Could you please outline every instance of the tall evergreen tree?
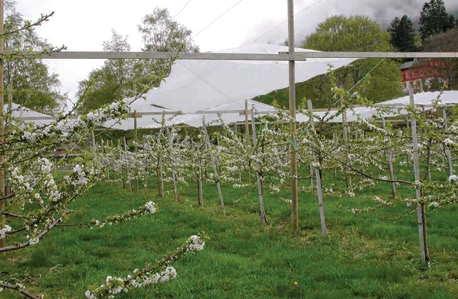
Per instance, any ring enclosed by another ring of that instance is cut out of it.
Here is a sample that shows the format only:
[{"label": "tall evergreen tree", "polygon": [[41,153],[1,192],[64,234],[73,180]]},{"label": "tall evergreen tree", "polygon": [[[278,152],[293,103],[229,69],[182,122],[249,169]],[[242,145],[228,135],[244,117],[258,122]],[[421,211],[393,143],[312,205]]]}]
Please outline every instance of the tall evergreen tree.
[{"label": "tall evergreen tree", "polygon": [[420,17],[420,34],[423,41],[429,36],[443,32],[444,32],[451,28],[455,27],[455,19],[453,15],[449,15],[446,10],[444,0],[431,0],[423,5]]},{"label": "tall evergreen tree", "polygon": [[390,34],[390,43],[398,50],[402,52],[410,52],[418,50],[415,44],[415,29],[412,21],[407,15],[403,15],[400,20],[397,16],[391,23],[391,26],[387,29]]}]

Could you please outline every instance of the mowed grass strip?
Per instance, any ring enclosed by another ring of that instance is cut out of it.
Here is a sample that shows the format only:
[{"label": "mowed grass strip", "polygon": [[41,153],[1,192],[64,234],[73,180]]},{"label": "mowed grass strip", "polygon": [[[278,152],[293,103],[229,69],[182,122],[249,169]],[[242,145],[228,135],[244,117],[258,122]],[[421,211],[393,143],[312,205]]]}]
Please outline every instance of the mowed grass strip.
[{"label": "mowed grass strip", "polygon": [[[211,238],[202,252],[188,255],[174,263],[179,275],[174,281],[124,293],[118,298],[458,298],[458,269],[457,206],[451,206],[427,212],[427,217],[432,269],[427,269],[419,261],[418,237],[415,213],[410,213],[414,207],[407,207],[403,204],[356,216],[351,213],[351,208],[373,206],[373,194],[379,192],[390,194],[389,185],[377,186],[380,190],[371,190],[351,198],[337,195],[325,195],[325,203],[329,236],[325,238],[321,236],[316,194],[300,192],[300,230],[292,233],[290,221],[289,191],[287,187],[278,194],[265,193],[265,204],[269,224],[264,226],[258,215],[257,188],[239,190],[223,184],[227,216],[222,215],[215,185],[205,183],[203,208],[198,207],[195,186],[180,186],[181,201],[177,202],[170,191],[164,199],[157,197],[155,190],[129,191],[118,185],[97,184],[71,207],[76,211],[67,222],[75,224],[83,223],[136,208],[150,200],[157,202],[158,212],[120,224],[90,229],[86,227],[59,227],[34,247],[0,256],[2,275],[28,283],[33,294],[47,294],[47,298],[82,298],[89,285],[99,286],[108,275],[125,277],[133,270],[155,261],[182,244],[191,235],[203,230]],[[6,291],[0,293],[0,298],[22,298],[16,294]],[[11,273],[23,273],[19,276],[11,277]],[[166,190],[173,190],[172,185],[166,185]]]}]

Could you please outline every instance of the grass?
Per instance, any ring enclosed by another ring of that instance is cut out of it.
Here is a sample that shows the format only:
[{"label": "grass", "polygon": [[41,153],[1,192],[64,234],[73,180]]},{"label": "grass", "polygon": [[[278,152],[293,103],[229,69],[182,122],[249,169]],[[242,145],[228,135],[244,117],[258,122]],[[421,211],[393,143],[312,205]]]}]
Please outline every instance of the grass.
[{"label": "grass", "polygon": [[[265,194],[265,204],[269,224],[264,226],[257,214],[258,208],[256,189],[239,190],[223,185],[226,204],[227,216],[222,216],[215,185],[206,184],[204,208],[198,207],[194,183],[188,187],[180,186],[181,201],[177,203],[170,192],[165,199],[157,198],[155,190],[131,192],[116,185],[98,184],[73,205],[74,212],[68,223],[85,223],[94,218],[99,219],[137,207],[149,200],[156,201],[159,211],[154,215],[150,215],[118,225],[91,229],[83,227],[60,227],[35,246],[21,251],[0,255],[2,277],[27,283],[31,293],[48,295],[44,298],[82,298],[89,285],[98,286],[109,276],[127,276],[131,271],[155,260],[184,243],[188,236],[204,230],[211,238],[202,252],[185,256],[173,264],[178,272],[177,280],[124,293],[118,298],[436,298],[458,298],[458,239],[456,235],[458,206],[450,206],[427,212],[428,230],[432,266],[429,270],[419,262],[418,238],[415,213],[409,214],[411,209],[402,204],[356,216],[349,212],[351,208],[371,206],[373,194],[390,194],[389,184],[380,185],[352,198],[329,195],[324,196],[329,237],[321,237],[319,215],[315,195],[305,192],[300,192],[300,229],[296,232],[291,231],[290,206],[284,199],[290,199],[287,188],[278,194]],[[0,293],[0,298],[23,298],[17,294],[6,291]],[[332,177],[325,177],[325,182],[334,182]],[[399,188],[401,193],[411,191]]]}]

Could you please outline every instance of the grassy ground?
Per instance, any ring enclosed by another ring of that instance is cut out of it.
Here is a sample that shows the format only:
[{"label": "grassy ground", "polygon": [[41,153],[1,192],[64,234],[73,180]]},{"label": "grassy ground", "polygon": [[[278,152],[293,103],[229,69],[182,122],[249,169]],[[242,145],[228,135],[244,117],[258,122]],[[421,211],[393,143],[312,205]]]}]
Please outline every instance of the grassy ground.
[{"label": "grassy ground", "polygon": [[[328,237],[321,237],[318,209],[315,195],[302,191],[300,195],[300,231],[291,232],[289,193],[287,189],[278,194],[266,194],[265,203],[269,224],[265,227],[258,216],[257,189],[239,190],[223,185],[226,203],[227,217],[222,216],[215,186],[207,184],[204,191],[205,199],[203,208],[198,207],[195,186],[181,187],[181,200],[177,203],[170,192],[165,199],[157,198],[155,190],[131,192],[116,185],[98,184],[72,206],[75,211],[68,223],[83,223],[137,207],[149,200],[156,201],[158,213],[118,225],[91,229],[83,227],[60,227],[35,246],[22,251],[0,255],[2,277],[12,273],[24,273],[13,278],[27,283],[34,294],[47,294],[46,298],[83,298],[88,285],[100,285],[108,275],[125,277],[134,269],[156,260],[185,242],[188,236],[204,230],[211,238],[202,252],[188,255],[174,264],[179,276],[174,281],[122,294],[118,298],[458,298],[458,270],[457,205],[427,212],[428,230],[432,266],[429,270],[419,262],[419,249],[415,214],[403,204],[356,216],[351,213],[350,209],[372,206],[373,194],[384,193],[389,194],[389,186],[377,187],[353,198],[325,195]],[[22,298],[16,294],[6,291],[0,293],[0,298]]]}]

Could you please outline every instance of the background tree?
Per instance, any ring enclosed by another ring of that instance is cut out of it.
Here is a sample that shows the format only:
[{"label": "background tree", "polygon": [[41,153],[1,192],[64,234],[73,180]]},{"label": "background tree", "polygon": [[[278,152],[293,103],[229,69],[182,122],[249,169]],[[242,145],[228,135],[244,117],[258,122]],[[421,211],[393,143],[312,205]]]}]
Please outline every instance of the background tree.
[{"label": "background tree", "polygon": [[455,27],[455,20],[453,16],[448,14],[445,7],[444,1],[440,0],[431,0],[423,5],[420,17],[420,35],[423,40],[428,37],[435,34],[447,31],[449,29]]},{"label": "background tree", "polygon": [[[318,25],[316,32],[305,38],[304,48],[325,51],[390,51],[390,37],[388,33],[382,30],[380,26],[366,16],[333,16]],[[401,75],[397,62],[377,59],[366,59],[356,61],[350,65],[335,71],[335,78],[337,86],[359,92],[363,96],[374,102],[378,102],[394,98],[402,94]],[[336,102],[331,89],[331,78],[327,75],[322,75],[305,82],[297,84],[296,94],[298,99],[313,99],[315,108],[330,107]],[[280,90],[256,99],[268,103],[275,99],[281,106],[287,107],[288,99],[287,90]],[[363,88],[354,86],[364,78],[369,78],[369,74],[372,82]]]},{"label": "background tree", "polygon": [[[168,10],[156,7],[151,14],[146,14],[142,21],[142,22],[138,27],[139,32],[142,34],[142,40],[144,44],[142,51],[149,52],[199,52],[199,48],[194,42],[192,38],[192,31],[176,21],[171,17]],[[137,66],[139,72],[142,72],[146,76],[152,73],[157,72],[169,74],[171,69],[171,62],[164,60],[144,60]]]},{"label": "background tree", "polygon": [[[110,60],[106,60],[101,68],[94,70],[89,74],[89,78],[80,82],[77,93],[77,97],[81,100],[78,107],[79,112],[87,112],[101,107],[105,105],[129,96],[134,96],[134,83],[133,83],[135,64],[134,60],[124,59],[114,59]],[[126,52],[131,50],[127,37],[123,37],[114,30],[112,30],[112,37],[111,41],[103,41],[103,51]]]},{"label": "background tree", "polygon": [[[62,86],[57,74],[51,73],[48,68],[39,58],[35,59],[24,59],[10,60],[8,59],[4,61],[4,85],[6,89],[9,83],[12,82],[13,92],[13,101],[25,107],[49,114],[57,114],[65,109],[67,101],[67,94],[61,91]],[[14,3],[7,1],[5,7],[5,21],[4,26],[6,34],[4,37],[4,48],[13,51],[21,51],[25,52],[32,51],[41,51],[48,52],[57,49],[41,39],[36,33],[33,26],[29,26],[32,22],[23,19],[22,15],[15,11]],[[43,16],[40,20],[45,21],[50,16]]]},{"label": "background tree", "polygon": [[391,23],[391,26],[387,29],[390,34],[390,42],[398,51],[405,52],[412,52],[417,50],[415,43],[415,29],[412,21],[407,15],[403,15],[400,20],[397,16]]},{"label": "background tree", "polygon": [[175,21],[170,15],[167,9],[155,8],[151,14],[147,14],[142,20],[142,24],[138,26],[138,30],[142,34],[142,38],[144,45],[143,51],[162,52],[172,51],[191,52],[198,52],[199,49],[192,39],[192,31]]},{"label": "background tree", "polygon": [[[91,72],[89,78],[80,82],[77,95],[80,100],[78,108],[79,112],[86,112],[117,100],[128,97],[138,97],[150,89],[159,85],[163,78],[169,74],[173,60],[153,59],[133,60],[114,59],[105,61],[102,67]],[[141,33],[144,44],[142,51],[163,52],[177,52],[181,51],[192,52],[197,52],[198,48],[191,39],[191,31],[171,18],[167,9],[156,8],[152,13],[145,16],[138,28]],[[113,30],[111,41],[103,42],[103,51],[129,52],[131,48],[127,40]]]},{"label": "background tree", "polygon": [[[377,23],[365,16],[354,16],[350,17],[340,16],[334,16],[319,24],[316,32],[306,38],[304,46],[306,48],[324,51],[361,51],[365,52],[376,51],[384,52],[390,50],[389,34],[383,31]],[[340,69],[336,71],[336,77],[338,86],[348,89],[350,89],[367,75],[371,75],[371,84],[364,90],[359,90],[363,96],[374,102],[378,102],[399,96],[402,92],[401,83],[401,74],[398,68],[398,63],[391,61],[381,61],[378,59],[365,59],[356,61],[350,66]]]}]

